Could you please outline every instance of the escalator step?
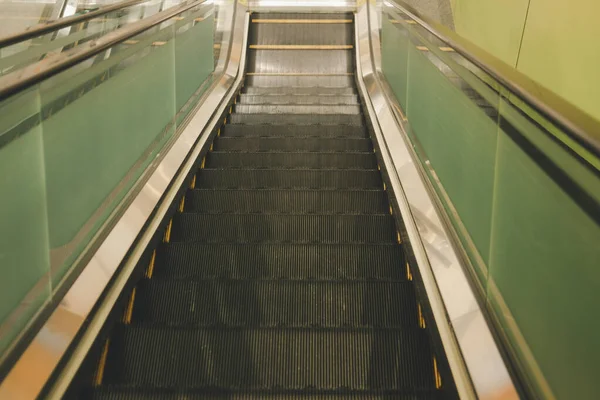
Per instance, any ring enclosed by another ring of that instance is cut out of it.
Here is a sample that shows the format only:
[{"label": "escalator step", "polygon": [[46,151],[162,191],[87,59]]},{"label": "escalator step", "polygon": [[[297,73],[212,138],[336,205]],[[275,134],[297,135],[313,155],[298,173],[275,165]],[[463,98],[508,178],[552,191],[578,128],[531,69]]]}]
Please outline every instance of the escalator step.
[{"label": "escalator step", "polygon": [[386,193],[381,190],[343,190],[339,191],[325,190],[230,190],[196,189],[187,193],[184,205],[186,212],[203,213],[291,213],[295,214],[312,213],[344,213],[348,214],[373,213],[381,214],[387,212],[389,208]]},{"label": "escalator step", "polygon": [[235,113],[230,115],[230,122],[233,124],[261,124],[284,125],[288,124],[305,125],[344,125],[363,126],[363,118],[361,114],[348,115],[334,114],[321,114],[317,115],[303,114],[239,114]]},{"label": "escalator step", "polygon": [[[322,88],[327,90],[336,89],[353,88],[355,84],[355,80],[353,75],[345,75],[352,66],[351,50],[333,50],[336,54],[336,61],[331,67],[320,72],[331,73],[341,73],[344,75],[316,75],[320,71],[313,67],[309,72],[315,73],[315,75],[286,76],[284,75],[277,76],[267,75],[250,75],[245,77],[245,85],[249,87],[262,87],[277,90],[281,88],[314,88],[318,91]],[[288,66],[282,65],[277,66],[279,71],[269,71],[272,72],[280,72],[284,74],[283,68],[294,67],[306,54],[295,57],[289,57],[291,54],[289,50],[279,51],[279,56],[288,58],[285,61]],[[273,54],[269,54],[271,57],[263,57],[265,51],[261,51],[261,54],[252,53],[248,56],[262,59],[271,58]],[[324,51],[319,55],[324,55],[332,51]],[[312,90],[307,93],[314,93],[316,90]],[[311,65],[308,60],[306,65]],[[270,72],[262,70],[258,72]],[[270,53],[274,52],[266,50]],[[250,72],[257,72],[253,70]]]},{"label": "escalator step", "polygon": [[351,281],[229,280],[207,280],[201,281],[152,279],[140,281],[137,288],[131,323],[178,325],[245,327],[287,327],[316,328],[370,327],[391,328],[395,327],[414,328],[418,326],[417,308],[412,282]]},{"label": "escalator step", "polygon": [[[348,24],[314,23],[310,24],[270,23],[265,24],[251,23],[249,37],[253,38],[253,44],[274,45],[292,45],[300,43],[307,45],[351,45],[354,40],[354,30],[352,24]],[[308,20],[313,19],[308,16]]]},{"label": "escalator step", "polygon": [[378,190],[383,186],[380,174],[378,170],[351,169],[345,170],[323,169],[308,170],[256,169],[201,169],[197,176],[197,187],[210,188],[247,188],[258,189],[263,188],[326,189],[348,189],[352,188],[363,189],[373,188]]},{"label": "escalator step", "polygon": [[235,107],[235,112],[239,114],[314,114],[312,115],[321,114],[352,115],[356,115],[360,114],[360,105],[340,105],[302,104],[298,105],[290,104],[242,104],[238,103]]},{"label": "escalator step", "polygon": [[323,95],[319,96],[315,95],[259,95],[241,94],[239,98],[238,104],[255,104],[259,105],[272,104],[308,104],[337,105],[345,104],[348,105],[355,105],[359,104],[358,95],[339,95],[335,96]]},{"label": "escalator step", "polygon": [[393,218],[389,215],[318,215],[312,214],[296,215],[274,214],[198,214],[185,213],[174,216],[171,234],[171,242],[187,242],[192,241],[213,242],[231,242],[254,243],[260,242],[281,243],[392,243],[396,240],[396,232]]},{"label": "escalator step", "polygon": [[353,280],[371,280],[404,281],[406,277],[403,251],[399,244],[373,244],[369,245],[341,244],[213,244],[193,242],[164,244],[157,250],[153,279],[286,279]]},{"label": "escalator step", "polygon": [[331,138],[309,137],[249,137],[245,138],[237,137],[225,137],[221,136],[214,141],[214,151],[292,151],[315,152],[368,152],[372,151],[372,145],[370,139],[366,138]]},{"label": "escalator step", "polygon": [[248,85],[243,88],[242,93],[253,95],[314,95],[321,96],[326,95],[330,96],[347,95],[356,95],[357,91],[353,85],[345,87],[299,87],[270,87],[250,86]]},{"label": "escalator step", "polygon": [[331,152],[327,153],[305,152],[259,152],[247,153],[214,151],[208,154],[206,161],[206,168],[271,168],[294,169],[304,168],[308,169],[329,168],[346,169],[351,168],[362,169],[377,169],[377,161],[372,152],[340,153]]},{"label": "escalator step", "polygon": [[231,124],[225,126],[222,130],[222,137],[300,137],[339,138],[367,138],[367,132],[364,126],[334,125],[281,125],[259,124],[250,125],[238,124]]},{"label": "escalator step", "polygon": [[109,348],[104,375],[105,384],[147,385],[162,388],[175,388],[252,389],[256,390],[281,389],[363,390],[368,389],[392,390],[414,388],[432,389],[435,385],[433,363],[426,333],[419,329],[367,329],[233,328],[229,329],[160,327],[129,325],[116,327]]},{"label": "escalator step", "polygon": [[444,398],[444,392],[436,389],[425,389],[394,391],[368,390],[358,390],[348,391],[344,390],[330,391],[302,390],[292,391],[288,390],[279,392],[275,391],[238,391],[230,389],[221,390],[183,389],[178,390],[157,388],[144,388],[116,385],[112,385],[104,387],[91,388],[83,393],[82,399],[97,400],[220,400],[256,400],[260,399],[277,400],[397,400],[440,400]]}]

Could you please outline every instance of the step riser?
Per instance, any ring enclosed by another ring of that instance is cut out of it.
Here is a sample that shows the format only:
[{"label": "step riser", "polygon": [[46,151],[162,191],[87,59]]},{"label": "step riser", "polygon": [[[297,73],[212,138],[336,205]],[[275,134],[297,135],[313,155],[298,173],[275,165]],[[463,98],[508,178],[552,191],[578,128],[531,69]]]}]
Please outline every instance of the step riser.
[{"label": "step riser", "polygon": [[356,115],[360,114],[360,107],[357,105],[259,105],[237,104],[235,107],[235,112],[241,114],[328,114],[351,115]]},{"label": "step riser", "polygon": [[358,105],[359,101],[358,96],[354,95],[325,96],[295,95],[282,96],[278,95],[264,95],[260,96],[256,95],[241,94],[239,98],[238,104],[253,105],[289,105],[287,104],[298,105],[302,104],[309,105]]},{"label": "step riser", "polygon": [[292,114],[277,115],[277,114],[234,114],[230,115],[230,123],[235,124],[261,124],[284,125],[290,124],[301,125],[344,125],[363,126],[363,120],[362,115],[348,115],[328,114],[314,115]]},{"label": "step riser", "polygon": [[236,125],[229,124],[222,128],[222,137],[239,137],[243,138],[264,137],[283,137],[287,138],[300,137],[331,138],[365,138],[368,136],[365,128],[361,126],[335,125],[268,125],[270,124],[244,125],[240,124]]},{"label": "step riser", "polygon": [[206,168],[271,168],[294,169],[320,169],[324,168],[333,169],[347,169],[351,168],[362,169],[377,169],[377,163],[373,153],[257,153],[220,152],[214,151],[207,156],[206,163]]},{"label": "step riser", "polygon": [[249,138],[227,137],[222,136],[216,139],[214,143],[214,151],[244,151],[249,152],[253,151],[296,152],[372,152],[371,140],[367,139],[357,139],[340,138],[333,139],[309,137],[305,138],[293,138],[289,137],[269,138]]}]

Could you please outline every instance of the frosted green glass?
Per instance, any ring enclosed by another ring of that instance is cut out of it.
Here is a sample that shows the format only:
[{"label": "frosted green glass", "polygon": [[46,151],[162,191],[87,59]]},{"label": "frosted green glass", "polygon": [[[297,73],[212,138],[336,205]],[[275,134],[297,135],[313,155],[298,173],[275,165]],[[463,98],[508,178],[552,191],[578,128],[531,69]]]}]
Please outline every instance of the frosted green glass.
[{"label": "frosted green glass", "polygon": [[[50,298],[49,270],[50,266],[46,200],[42,128],[39,122],[39,113],[40,103],[38,86],[0,104],[0,140],[9,142],[0,149],[0,222],[0,291],[1,295],[0,308],[0,324],[10,317],[10,326],[1,326],[0,345],[0,354],[25,325],[40,304]],[[10,129],[21,125],[24,130],[15,138]],[[38,118],[30,117],[37,114]]]},{"label": "frosted green glass", "polygon": [[[411,129],[460,217],[480,255],[484,260],[488,260],[490,233],[493,181],[497,135],[495,122],[489,117],[462,91],[443,72],[445,64],[429,51],[421,50],[416,47],[419,43],[409,46],[409,66],[408,103],[407,116]],[[452,74],[453,79],[460,79]]]},{"label": "frosted green glass", "polygon": [[408,59],[409,33],[402,25],[393,23],[391,17],[385,16],[382,19],[382,30],[381,37],[382,45],[381,49],[382,53],[382,68],[389,83],[403,109],[406,110],[407,106],[408,82]]}]

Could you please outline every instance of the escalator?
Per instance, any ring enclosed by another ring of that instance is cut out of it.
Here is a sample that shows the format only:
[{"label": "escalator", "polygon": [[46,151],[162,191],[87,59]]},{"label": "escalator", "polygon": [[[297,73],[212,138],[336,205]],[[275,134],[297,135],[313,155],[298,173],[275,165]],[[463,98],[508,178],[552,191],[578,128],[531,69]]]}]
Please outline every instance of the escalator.
[{"label": "escalator", "polygon": [[355,84],[353,14],[289,14],[265,13],[251,15],[246,77],[242,90],[195,176],[144,273],[130,293],[118,320],[89,354],[68,395],[73,398],[110,399],[276,398],[372,398],[435,399],[457,397],[444,356],[435,352],[436,329],[426,323],[383,180]]}]

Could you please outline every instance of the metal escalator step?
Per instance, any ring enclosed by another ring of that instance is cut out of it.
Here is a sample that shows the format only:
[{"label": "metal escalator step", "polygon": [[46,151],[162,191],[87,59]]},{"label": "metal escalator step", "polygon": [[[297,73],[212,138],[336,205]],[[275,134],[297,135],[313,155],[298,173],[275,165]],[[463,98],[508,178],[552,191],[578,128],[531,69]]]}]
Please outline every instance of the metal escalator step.
[{"label": "metal escalator step", "polygon": [[252,125],[236,124],[228,124],[223,127],[221,137],[307,137],[330,138],[367,138],[367,132],[365,126],[333,125],[281,125],[259,124]]},{"label": "metal escalator step", "polygon": [[253,39],[251,44],[276,45],[294,45],[300,43],[306,45],[352,45],[354,41],[354,32],[353,25],[349,23],[342,24],[338,23],[309,23],[310,15],[306,20],[307,23],[251,23],[249,37]]},{"label": "metal escalator step", "polygon": [[287,124],[308,125],[346,125],[363,126],[363,118],[361,114],[344,115],[340,114],[320,114],[316,115],[306,114],[241,114],[235,113],[230,115],[230,122],[233,124],[264,124],[283,125]]},{"label": "metal escalator step", "polygon": [[274,169],[210,169],[206,168],[200,170],[197,176],[196,187],[209,188],[255,189],[268,188],[293,189],[367,189],[374,188],[379,189],[383,186],[380,174],[378,170],[353,169],[344,170],[334,169],[317,169],[313,170],[299,169],[292,170]]},{"label": "metal escalator step", "polygon": [[370,138],[324,138],[312,136],[306,137],[228,137],[220,136],[214,142],[214,151],[292,151],[315,152],[368,152],[372,151],[372,146]]},{"label": "metal escalator step", "polygon": [[327,214],[325,213],[365,214],[373,213],[382,214],[388,212],[389,206],[386,194],[383,190],[265,190],[229,189],[223,190],[207,189],[195,189],[187,192],[184,204],[186,212],[207,213],[288,213],[296,214],[313,213]]},{"label": "metal escalator step", "polygon": [[347,115],[360,114],[360,105],[293,105],[287,104],[283,105],[261,104],[237,104],[235,107],[235,112],[239,114],[321,114],[342,114]]},{"label": "metal escalator step", "polygon": [[391,390],[417,388],[430,389],[435,387],[433,362],[427,336],[422,329],[295,329],[260,328],[256,329],[181,328],[128,325],[117,327],[111,339],[104,375],[104,384],[124,384],[165,388],[208,388],[264,390],[273,389],[312,390],[363,390],[368,389]]},{"label": "metal escalator step", "polygon": [[338,280],[371,280],[404,281],[406,277],[404,254],[400,245],[394,244],[212,244],[195,242],[187,243],[165,243],[157,250],[153,279],[305,279]]},{"label": "metal escalator step", "polygon": [[206,161],[206,168],[276,168],[293,169],[304,168],[308,169],[327,168],[348,169],[346,168],[367,169],[377,169],[377,161],[372,152],[357,152],[353,153],[347,152],[342,153],[329,152],[327,153],[321,152],[237,152],[213,151],[208,154]]},{"label": "metal escalator step", "polygon": [[356,95],[357,91],[353,84],[345,87],[325,87],[321,86],[307,87],[272,87],[246,86],[242,89],[242,93],[253,95],[302,95],[325,96],[352,95]]},{"label": "metal escalator step", "polygon": [[342,328],[346,327],[415,328],[419,325],[413,282],[276,280],[206,280],[200,281],[151,279],[141,281],[137,287],[131,323],[175,326],[188,325],[208,327],[255,327]]},{"label": "metal escalator step", "polygon": [[252,21],[253,19],[272,20],[292,20],[297,19],[304,20],[308,19],[313,20],[342,20],[346,19],[353,20],[354,16],[352,12],[319,13],[301,12],[270,12],[259,12],[251,14],[251,23],[257,23]]},{"label": "metal escalator step", "polygon": [[393,218],[389,215],[317,215],[313,214],[299,215],[265,214],[199,214],[184,213],[174,216],[171,234],[171,242],[188,242],[192,241],[211,242],[230,242],[253,243],[261,242],[276,243],[392,243],[396,241],[396,231]]},{"label": "metal escalator step", "polygon": [[[331,75],[328,74],[324,75],[248,75],[245,79],[245,85],[250,86],[269,88],[273,91],[278,91],[281,87],[302,88],[312,88],[316,87],[323,88],[354,88],[355,84],[355,80],[353,75]],[[330,73],[340,72],[343,73],[348,73],[353,61],[348,55],[351,54],[351,50],[328,50],[318,56],[322,57],[333,51],[339,53],[338,61],[342,62],[341,68],[332,69],[323,72]],[[288,64],[292,67],[296,62],[289,59]],[[291,50],[281,50],[283,56]],[[310,50],[306,51],[300,50],[297,52],[314,52]],[[266,50],[260,52],[275,52],[272,50]],[[349,93],[356,93],[355,89]],[[315,73],[318,71],[314,70],[311,72]],[[298,57],[296,61],[302,59]],[[298,93],[297,90],[292,93]],[[308,93],[313,93],[309,90]]]},{"label": "metal escalator step", "polygon": [[302,390],[262,391],[258,390],[252,391],[240,391],[232,389],[215,390],[205,389],[168,389],[152,387],[140,387],[121,385],[111,385],[86,389],[81,398],[87,400],[210,400],[256,400],[260,399],[277,400],[397,400],[440,400],[445,398],[445,392],[434,389],[410,389],[385,391],[379,390],[334,390],[330,391]]},{"label": "metal escalator step", "polygon": [[340,95],[336,96],[324,95],[257,95],[241,94],[239,98],[238,104],[247,104],[264,105],[271,104],[275,105],[304,104],[339,105],[359,105],[359,100],[357,95]]}]

